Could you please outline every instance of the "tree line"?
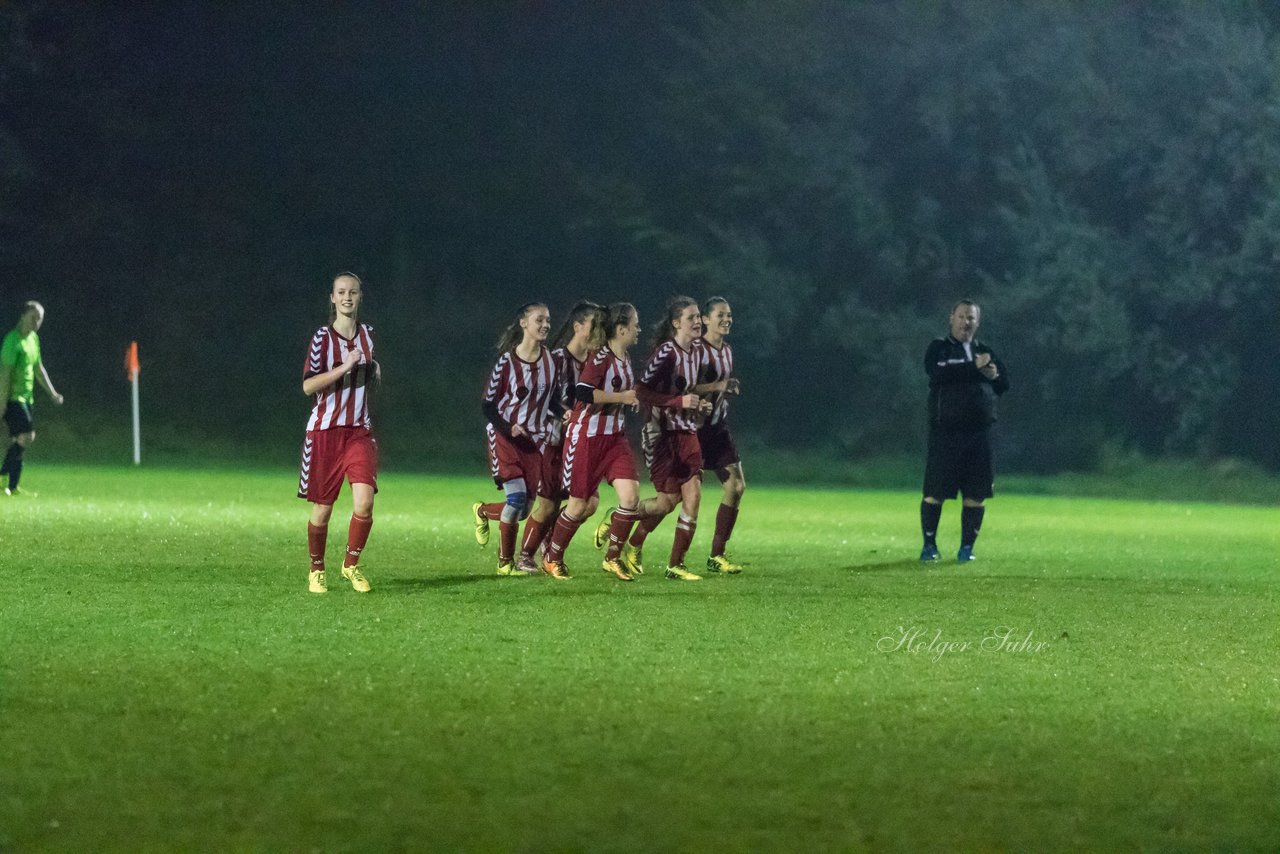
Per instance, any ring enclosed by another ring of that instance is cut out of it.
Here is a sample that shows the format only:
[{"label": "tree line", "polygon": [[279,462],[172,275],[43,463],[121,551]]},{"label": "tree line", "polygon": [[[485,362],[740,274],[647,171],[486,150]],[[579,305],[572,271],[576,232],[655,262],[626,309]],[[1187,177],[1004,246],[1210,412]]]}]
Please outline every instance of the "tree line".
[{"label": "tree line", "polygon": [[[0,261],[14,301],[32,295],[52,304],[48,333],[78,351],[69,389],[89,405],[110,408],[117,346],[138,337],[157,369],[147,375],[153,408],[171,423],[255,440],[298,429],[305,400],[289,408],[308,331],[323,319],[326,276],[349,266],[365,277],[387,364],[386,419],[405,441],[472,434],[493,340],[517,305],[539,297],[561,311],[578,296],[633,299],[647,321],[672,293],[721,294],[733,301],[743,386],[738,428],[762,443],[856,456],[916,450],[924,441],[922,353],[956,298],[973,297],[985,308],[981,333],[1007,361],[1014,388],[1003,402],[1001,440],[1008,465],[1039,470],[1091,467],[1107,448],[1206,458],[1232,456],[1280,468],[1280,306],[1275,283],[1280,236],[1276,13],[1268,3],[1065,4],[1054,2],[717,2],[614,5],[589,3],[391,4],[376,16],[355,8],[314,13],[180,1],[149,9],[48,2],[0,4]],[[111,354],[99,366],[79,352]]]}]

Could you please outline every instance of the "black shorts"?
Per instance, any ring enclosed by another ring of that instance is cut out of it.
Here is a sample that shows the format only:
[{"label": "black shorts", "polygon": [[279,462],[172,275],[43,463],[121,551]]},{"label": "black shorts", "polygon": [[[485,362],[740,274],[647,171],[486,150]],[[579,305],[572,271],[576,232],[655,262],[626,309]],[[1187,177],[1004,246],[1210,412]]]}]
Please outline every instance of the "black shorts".
[{"label": "black shorts", "polygon": [[930,431],[923,489],[924,496],[942,499],[954,499],[958,493],[967,499],[984,500],[993,496],[993,476],[990,434],[988,430],[953,432],[935,429]]},{"label": "black shorts", "polygon": [[4,421],[8,427],[10,436],[15,437],[19,435],[32,432],[34,428],[31,406],[26,403],[12,400],[7,403],[4,414]]}]

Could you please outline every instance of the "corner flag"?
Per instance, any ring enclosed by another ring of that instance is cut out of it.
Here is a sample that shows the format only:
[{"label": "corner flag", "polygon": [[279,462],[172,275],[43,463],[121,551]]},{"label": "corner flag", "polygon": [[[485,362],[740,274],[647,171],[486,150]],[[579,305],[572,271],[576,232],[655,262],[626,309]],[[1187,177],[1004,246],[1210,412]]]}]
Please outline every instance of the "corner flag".
[{"label": "corner flag", "polygon": [[140,450],[140,418],[139,395],[139,382],[140,366],[138,352],[138,343],[134,340],[126,350],[125,359],[125,368],[126,374],[132,385],[133,452],[133,461],[135,465],[139,465],[141,460]]}]

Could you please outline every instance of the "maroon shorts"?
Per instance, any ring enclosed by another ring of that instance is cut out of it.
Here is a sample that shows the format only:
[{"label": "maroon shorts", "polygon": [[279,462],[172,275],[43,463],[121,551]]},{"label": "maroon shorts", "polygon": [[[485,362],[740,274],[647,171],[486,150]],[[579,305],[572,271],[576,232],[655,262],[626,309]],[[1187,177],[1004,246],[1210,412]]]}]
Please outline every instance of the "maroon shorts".
[{"label": "maroon shorts", "polygon": [[740,457],[726,423],[722,422],[714,425],[707,424],[700,428],[697,435],[701,448],[703,469],[713,471],[718,471],[740,462]]},{"label": "maroon shorts", "polygon": [[330,429],[307,432],[303,445],[298,492],[298,497],[319,504],[333,504],[338,497],[344,477],[351,484],[361,483],[371,485],[377,492],[377,450],[376,441],[368,429],[361,427],[335,427]]},{"label": "maroon shorts", "polygon": [[487,431],[491,471],[496,484],[500,486],[509,481],[523,477],[528,492],[539,492],[542,478],[543,464],[543,457],[537,443],[529,437],[510,438],[500,433],[489,424]]},{"label": "maroon shorts", "polygon": [[565,440],[562,479],[570,497],[587,500],[596,492],[599,484],[602,480],[611,484],[616,480],[639,480],[633,456],[625,434],[616,434],[591,437],[580,437],[573,431]]},{"label": "maroon shorts", "polygon": [[697,435],[692,432],[663,432],[654,443],[650,465],[651,480],[659,493],[679,493],[683,484],[702,475],[702,454]]},{"label": "maroon shorts", "polygon": [[563,472],[563,446],[547,444],[544,448],[542,454],[542,483],[538,494],[553,501],[563,501],[568,494],[562,478]]}]

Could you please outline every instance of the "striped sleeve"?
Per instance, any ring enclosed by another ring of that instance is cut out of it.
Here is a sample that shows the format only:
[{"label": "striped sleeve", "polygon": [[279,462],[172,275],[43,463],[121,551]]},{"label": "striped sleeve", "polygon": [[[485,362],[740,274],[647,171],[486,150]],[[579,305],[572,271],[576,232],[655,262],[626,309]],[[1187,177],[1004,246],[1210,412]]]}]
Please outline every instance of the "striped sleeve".
[{"label": "striped sleeve", "polygon": [[310,343],[307,356],[304,362],[303,380],[326,372],[330,368],[326,363],[325,356],[327,352],[326,343],[328,336],[326,327],[322,327],[315,332]]},{"label": "striped sleeve", "polygon": [[510,360],[510,353],[503,353],[496,362],[489,377],[483,396],[484,401],[496,403],[502,395],[506,384],[505,380]]}]

